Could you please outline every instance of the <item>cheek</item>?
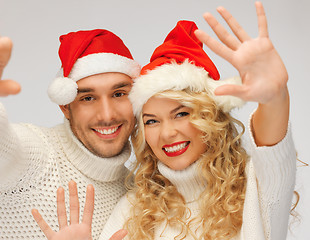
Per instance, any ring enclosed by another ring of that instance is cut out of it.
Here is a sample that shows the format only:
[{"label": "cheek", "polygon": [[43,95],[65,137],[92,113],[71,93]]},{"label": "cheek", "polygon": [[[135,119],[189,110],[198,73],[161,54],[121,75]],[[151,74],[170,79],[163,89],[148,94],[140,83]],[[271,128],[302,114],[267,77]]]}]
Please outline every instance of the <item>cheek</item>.
[{"label": "cheek", "polygon": [[77,124],[81,125],[89,123],[94,121],[96,115],[95,111],[92,110],[94,109],[88,108],[89,109],[83,108],[79,108],[81,109],[76,109],[78,110],[74,112],[74,118],[77,123]]},{"label": "cheek", "polygon": [[153,142],[151,140],[150,130],[149,132],[147,129],[144,129],[145,140],[148,145],[152,145],[149,143]]},{"label": "cheek", "polygon": [[203,143],[202,137],[204,133],[195,127],[191,124],[189,124],[186,129],[188,130],[186,131],[190,134],[190,138],[196,142],[200,149],[206,149],[206,144]]},{"label": "cheek", "polygon": [[198,149],[197,149],[200,153],[201,154],[205,152],[206,152],[207,148],[207,146],[204,142],[202,138],[203,137],[203,133],[201,131],[197,131],[196,136],[196,141]]},{"label": "cheek", "polygon": [[95,110],[93,106],[79,103],[80,102],[74,102],[71,106],[70,104],[70,108],[72,115],[79,117],[79,116],[83,117],[87,117],[87,116],[92,114]]},{"label": "cheek", "polygon": [[129,102],[129,98],[128,100],[124,101],[120,104],[117,104],[116,112],[117,110],[118,112],[118,113],[124,116],[129,119],[129,118],[132,119],[134,118],[132,107],[132,105],[130,101]]},{"label": "cheek", "polygon": [[145,128],[144,131],[146,144],[147,143],[154,152],[155,149],[154,148],[156,144],[156,132],[151,130],[152,129]]}]

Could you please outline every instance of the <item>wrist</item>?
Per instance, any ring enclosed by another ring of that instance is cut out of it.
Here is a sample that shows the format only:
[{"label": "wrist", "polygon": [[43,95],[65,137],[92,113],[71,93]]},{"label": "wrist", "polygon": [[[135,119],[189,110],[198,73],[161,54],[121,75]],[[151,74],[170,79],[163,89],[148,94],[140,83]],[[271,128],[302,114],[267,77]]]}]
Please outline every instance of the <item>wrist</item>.
[{"label": "wrist", "polygon": [[287,86],[285,86],[276,92],[267,102],[263,103],[259,103],[259,107],[267,108],[274,108],[274,110],[276,110],[280,108],[285,105],[289,104],[289,94]]}]

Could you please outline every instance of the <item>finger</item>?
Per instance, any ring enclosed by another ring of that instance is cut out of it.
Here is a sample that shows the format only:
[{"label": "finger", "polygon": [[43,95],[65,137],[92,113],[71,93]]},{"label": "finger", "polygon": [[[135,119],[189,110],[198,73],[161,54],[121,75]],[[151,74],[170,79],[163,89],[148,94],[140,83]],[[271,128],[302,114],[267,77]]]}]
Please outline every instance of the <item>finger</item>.
[{"label": "finger", "polygon": [[233,16],[223,7],[218,7],[217,10],[229,26],[230,28],[238,39],[242,42],[251,39],[250,37],[245,31],[239,24]]},{"label": "finger", "polygon": [[228,62],[232,63],[233,50],[232,50],[226,46],[220,43],[211,37],[206,33],[199,29],[194,32],[197,38],[202,42],[215,53],[220,56],[227,60]]},{"label": "finger", "polygon": [[43,232],[47,239],[50,239],[54,233],[54,232],[45,221],[41,215],[38,211],[37,209],[32,209],[31,212],[35,220],[39,226],[40,228]]},{"label": "finger", "polygon": [[70,181],[69,184],[69,193],[70,211],[70,224],[78,224],[79,222],[79,202],[78,195],[77,186],[76,182],[72,181]]},{"label": "finger", "polygon": [[261,2],[257,2],[255,3],[257,15],[258,21],[259,37],[269,37],[268,31],[267,20],[263,6]]},{"label": "finger", "polygon": [[218,37],[225,45],[233,50],[235,50],[239,47],[240,43],[235,37],[228,33],[224,27],[216,20],[214,16],[213,16],[209,13],[205,13],[204,16],[204,18],[214,32]]},{"label": "finger", "polygon": [[124,229],[122,229],[120,230],[113,234],[113,236],[108,240],[122,240],[128,233],[128,231]]},{"label": "finger", "polygon": [[12,80],[0,80],[0,96],[5,96],[12,95],[16,94],[20,92],[21,88],[20,84]]},{"label": "finger", "polygon": [[11,55],[13,44],[10,38],[6,37],[0,37],[0,79],[1,79],[3,71],[9,60]]},{"label": "finger", "polygon": [[246,98],[247,87],[243,86],[245,85],[226,84],[221,86],[220,86],[215,89],[214,94],[218,96],[226,95],[230,95],[233,96],[238,97],[244,100],[248,100]]},{"label": "finger", "polygon": [[61,229],[67,226],[68,225],[67,220],[66,208],[65,203],[65,197],[64,190],[61,186],[57,191],[57,212],[59,225],[59,229]]},{"label": "finger", "polygon": [[84,205],[83,219],[82,221],[88,225],[91,226],[92,222],[93,213],[94,209],[94,200],[95,202],[94,193],[94,188],[92,185],[88,185],[87,187],[86,194],[85,207]]}]

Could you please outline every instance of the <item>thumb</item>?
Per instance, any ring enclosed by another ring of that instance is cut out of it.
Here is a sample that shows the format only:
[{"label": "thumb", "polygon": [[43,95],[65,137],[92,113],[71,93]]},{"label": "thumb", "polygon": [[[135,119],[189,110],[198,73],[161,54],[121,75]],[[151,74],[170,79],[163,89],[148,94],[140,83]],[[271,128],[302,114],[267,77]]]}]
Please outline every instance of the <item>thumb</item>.
[{"label": "thumb", "polygon": [[20,92],[21,88],[20,84],[15,81],[11,80],[0,80],[0,96],[5,96],[17,94]]},{"label": "thumb", "polygon": [[244,99],[246,91],[246,87],[244,85],[226,84],[218,87],[214,90],[214,94],[218,96],[227,95],[229,95],[241,98],[242,99]]}]

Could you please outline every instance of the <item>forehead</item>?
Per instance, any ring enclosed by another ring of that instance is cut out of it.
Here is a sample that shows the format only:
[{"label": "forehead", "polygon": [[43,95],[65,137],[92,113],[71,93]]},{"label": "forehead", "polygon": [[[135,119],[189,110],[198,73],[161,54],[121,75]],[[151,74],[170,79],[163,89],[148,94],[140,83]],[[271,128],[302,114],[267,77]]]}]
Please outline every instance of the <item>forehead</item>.
[{"label": "forehead", "polygon": [[128,76],[124,74],[120,73],[100,73],[102,74],[98,74],[87,77],[77,81],[78,89],[82,89],[87,88],[94,90],[112,90],[123,87],[131,87],[132,83],[133,83],[132,79]]},{"label": "forehead", "polygon": [[171,113],[169,112],[177,108],[181,105],[181,103],[177,101],[172,99],[155,96],[152,96],[144,105],[142,111],[143,115],[145,113],[150,114]]}]

